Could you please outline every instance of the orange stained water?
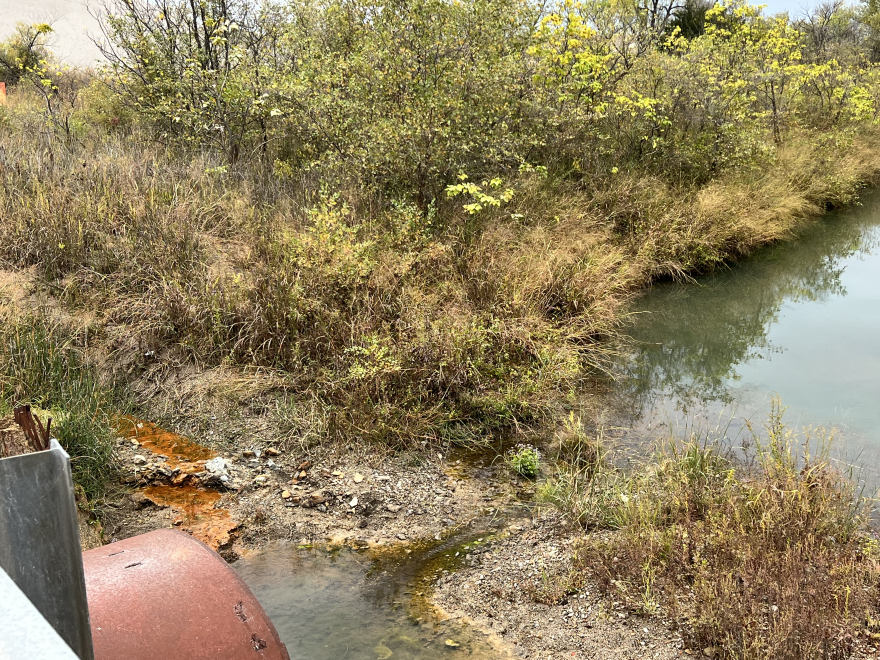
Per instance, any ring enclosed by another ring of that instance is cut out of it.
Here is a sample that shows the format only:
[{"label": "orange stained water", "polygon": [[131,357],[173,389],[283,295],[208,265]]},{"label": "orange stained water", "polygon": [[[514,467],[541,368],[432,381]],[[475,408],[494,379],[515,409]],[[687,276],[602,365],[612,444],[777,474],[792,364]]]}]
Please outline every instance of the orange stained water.
[{"label": "orange stained water", "polygon": [[238,526],[226,508],[215,508],[220,498],[219,492],[189,485],[176,486],[166,485],[148,486],[143,492],[147,498],[158,505],[169,507],[177,513],[174,523],[215,550],[229,542],[231,531]]},{"label": "orange stained water", "polygon": [[187,438],[161,428],[153,423],[130,417],[123,417],[120,423],[120,434],[125,437],[137,440],[141,445],[155,454],[167,456],[166,465],[172,468],[179,468],[183,472],[193,473],[201,471],[205,462],[217,456],[214,451]]},{"label": "orange stained water", "polygon": [[[222,495],[218,491],[196,486],[181,479],[182,483],[149,486],[143,490],[144,496],[159,506],[170,508],[176,513],[173,523],[216,550],[230,541],[230,532],[236,528],[237,524],[227,509],[216,507]],[[119,435],[139,441],[140,445],[154,454],[167,456],[165,465],[172,469],[179,468],[181,475],[192,474],[203,471],[206,461],[218,456],[213,450],[149,422],[130,417],[120,419]]]}]

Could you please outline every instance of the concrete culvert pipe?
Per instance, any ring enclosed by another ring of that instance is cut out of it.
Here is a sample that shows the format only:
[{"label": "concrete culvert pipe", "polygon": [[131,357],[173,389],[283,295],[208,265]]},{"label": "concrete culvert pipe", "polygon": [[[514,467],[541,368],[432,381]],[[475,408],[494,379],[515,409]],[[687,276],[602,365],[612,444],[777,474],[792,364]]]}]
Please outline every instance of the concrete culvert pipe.
[{"label": "concrete culvert pipe", "polygon": [[95,660],[241,660],[247,658],[271,660],[289,660],[289,656],[274,627],[257,600],[236,573],[211,549],[183,532],[163,529],[84,552],[83,559]]}]

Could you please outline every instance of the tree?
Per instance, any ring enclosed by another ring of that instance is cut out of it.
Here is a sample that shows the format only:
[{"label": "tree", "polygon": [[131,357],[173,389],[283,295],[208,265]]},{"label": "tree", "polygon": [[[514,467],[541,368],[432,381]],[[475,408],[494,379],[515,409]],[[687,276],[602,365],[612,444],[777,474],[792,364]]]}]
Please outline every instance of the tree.
[{"label": "tree", "polygon": [[0,44],[0,78],[10,86],[15,85],[50,60],[50,54],[48,50],[48,39],[53,30],[49,24],[30,24],[18,23],[12,36]]},{"label": "tree", "polygon": [[232,162],[238,161],[247,147],[264,146],[268,139],[267,122],[270,112],[265,103],[281,28],[274,9],[256,10],[248,0],[116,0],[115,4],[105,6],[103,20],[106,41],[98,45],[112,66],[111,84],[135,106],[143,116],[156,126],[160,137],[167,140],[177,139],[216,146]]}]

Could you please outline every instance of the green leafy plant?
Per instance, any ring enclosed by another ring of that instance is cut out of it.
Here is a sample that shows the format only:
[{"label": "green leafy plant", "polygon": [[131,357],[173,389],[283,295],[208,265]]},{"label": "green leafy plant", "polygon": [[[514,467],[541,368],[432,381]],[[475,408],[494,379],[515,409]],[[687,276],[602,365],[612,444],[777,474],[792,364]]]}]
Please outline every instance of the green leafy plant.
[{"label": "green leafy plant", "polygon": [[538,476],[540,469],[540,454],[537,448],[531,445],[525,444],[520,444],[515,448],[510,450],[508,454],[508,464],[513,471],[524,478],[533,479]]}]

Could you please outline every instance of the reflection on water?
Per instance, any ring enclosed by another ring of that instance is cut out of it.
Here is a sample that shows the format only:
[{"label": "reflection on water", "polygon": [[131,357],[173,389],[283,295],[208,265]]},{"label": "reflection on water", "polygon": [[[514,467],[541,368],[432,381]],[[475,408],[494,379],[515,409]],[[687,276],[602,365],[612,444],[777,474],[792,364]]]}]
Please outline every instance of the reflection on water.
[{"label": "reflection on water", "polygon": [[401,551],[382,554],[344,550],[332,552],[289,545],[277,545],[239,560],[233,567],[250,587],[275,625],[293,660],[434,660],[445,657],[463,657],[501,660],[510,656],[493,648],[486,637],[459,621],[440,621],[434,614],[427,601],[431,581],[445,568],[452,569],[456,561],[482,544],[483,538],[469,538],[467,543],[455,538],[439,544],[413,545],[412,555]]},{"label": "reflection on water", "polygon": [[697,416],[736,416],[762,419],[769,409],[768,400],[776,392],[788,408],[787,421],[800,425],[838,426],[847,439],[850,451],[862,452],[860,461],[880,464],[880,248],[880,194],[869,195],[860,207],[824,218],[794,243],[772,247],[733,268],[699,280],[697,284],[667,284],[656,286],[636,301],[632,351],[620,366],[626,376],[619,387],[636,419],[679,421]]}]

